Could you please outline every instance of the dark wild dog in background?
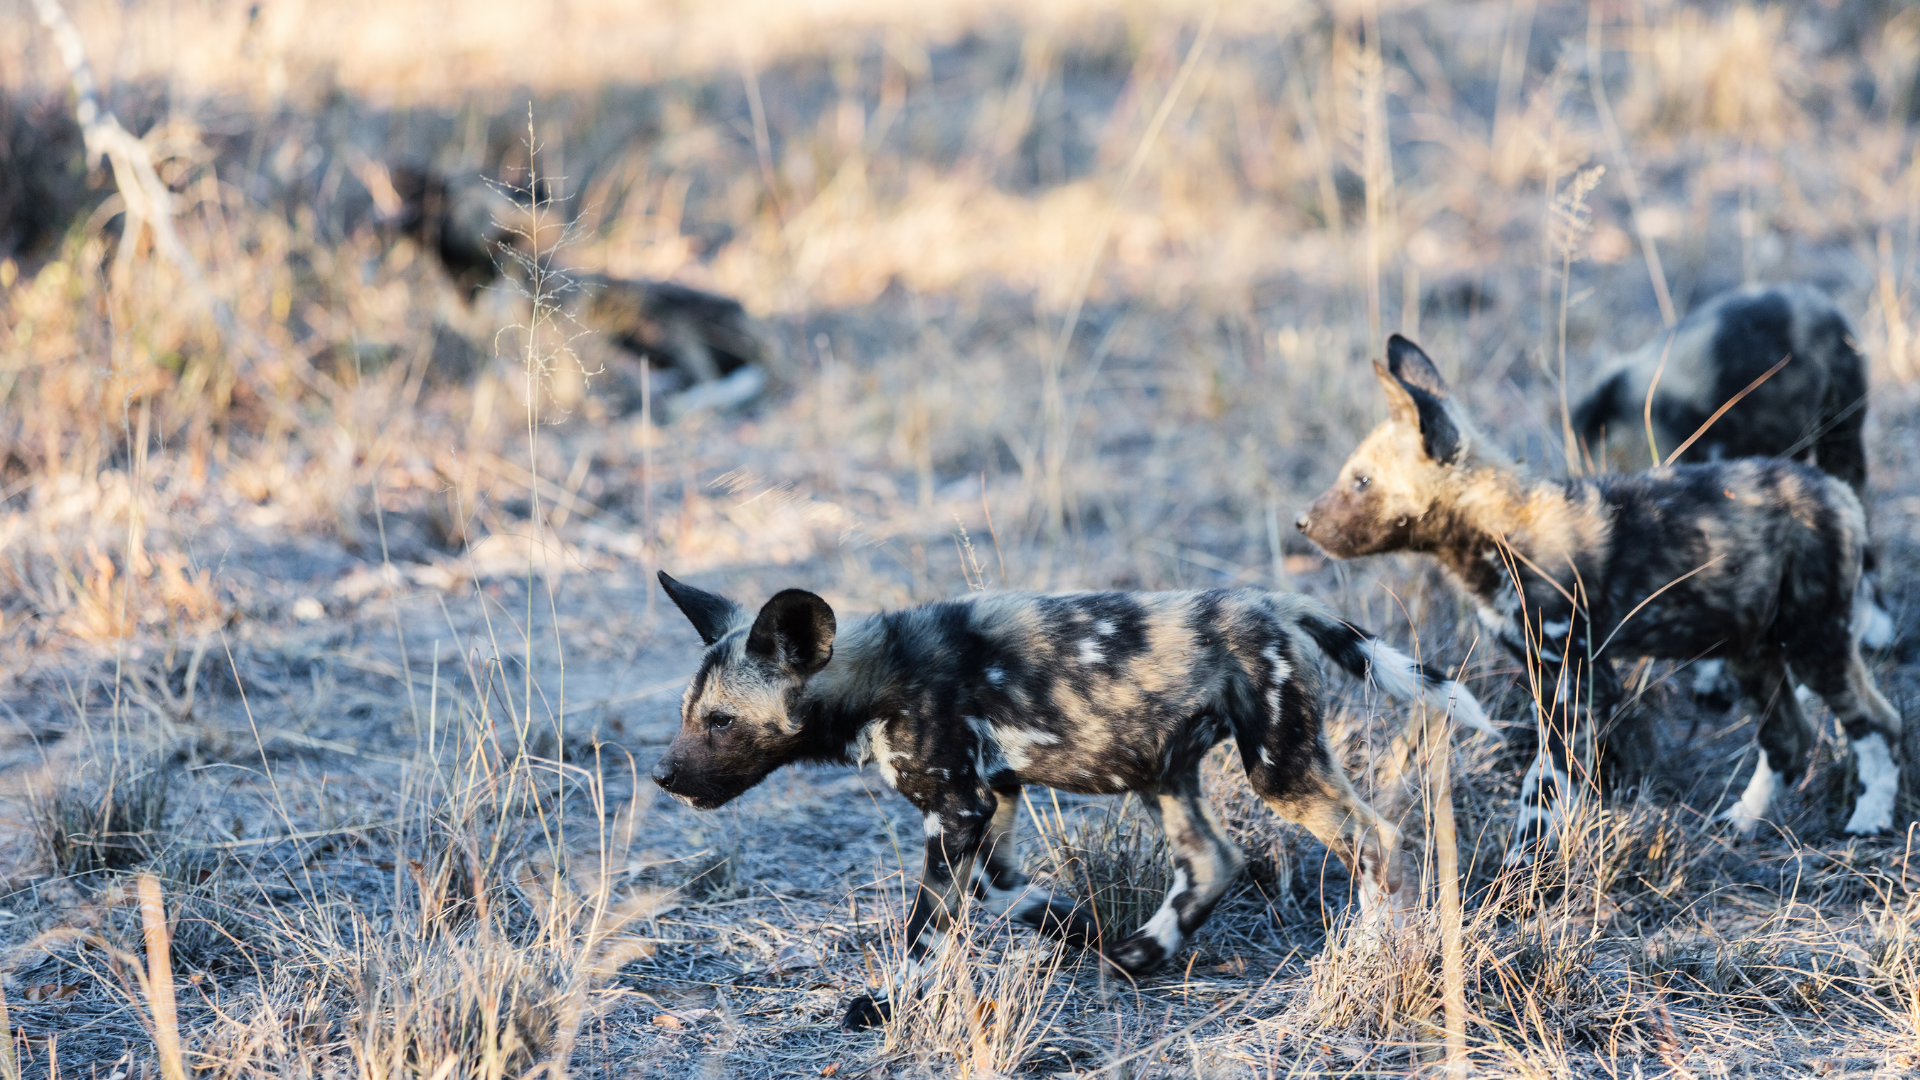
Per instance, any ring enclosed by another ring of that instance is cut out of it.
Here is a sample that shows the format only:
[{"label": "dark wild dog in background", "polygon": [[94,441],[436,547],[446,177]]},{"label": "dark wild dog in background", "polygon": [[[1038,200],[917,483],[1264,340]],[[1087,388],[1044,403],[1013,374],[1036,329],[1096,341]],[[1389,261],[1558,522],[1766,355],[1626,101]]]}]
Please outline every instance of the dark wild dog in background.
[{"label": "dark wild dog in background", "polygon": [[1079,945],[1096,937],[1090,918],[1074,904],[1028,883],[1015,832],[1021,785],[1032,783],[1085,794],[1137,793],[1162,830],[1175,860],[1175,878],[1162,906],[1143,928],[1105,946],[1105,957],[1132,976],[1161,966],[1200,927],[1245,863],[1203,798],[1199,768],[1209,748],[1235,739],[1253,789],[1274,811],[1320,838],[1354,872],[1363,912],[1411,906],[1400,881],[1394,832],[1358,797],[1325,741],[1319,677],[1308,643],[1357,677],[1369,677],[1396,698],[1423,700],[1479,730],[1489,728],[1477,702],[1461,686],[1341,621],[1312,599],[1252,590],[1169,593],[987,593],[839,622],[824,599],[799,589],[779,592],[756,613],[661,574],[661,583],[709,647],[683,699],[681,731],[652,773],[661,788],[699,810],[722,806],[785,764],[805,761],[869,763],[925,816],[925,867],[906,928],[906,962],[883,998],[857,997],[846,1014],[849,1028],[884,1020],[892,996],[919,985],[970,884],[991,911]]},{"label": "dark wild dog in background", "polygon": [[[1606,361],[1571,414],[1576,435],[1595,463],[1620,471],[1636,471],[1661,464],[1652,454],[1664,457],[1685,446],[1678,461],[1697,463],[1744,457],[1784,457],[1809,461],[1848,484],[1865,506],[1867,466],[1862,432],[1868,404],[1868,364],[1854,345],[1851,325],[1828,295],[1804,284],[1752,285],[1716,296],[1666,332],[1631,352]],[[1891,642],[1895,624],[1876,602],[1861,639],[1868,648],[1882,649]],[[1745,395],[1687,445],[1720,408],[1789,356],[1788,362]],[[1721,664],[1706,661],[1697,667],[1697,686],[1704,691],[1718,683]],[[1872,580],[1875,559],[1871,546],[1866,553],[1866,575]]]},{"label": "dark wild dog in background", "polygon": [[[678,284],[569,270],[564,273],[566,294],[559,298],[575,321],[629,356],[679,372],[685,388],[677,407],[729,407],[756,396],[764,387],[775,354],[769,334],[735,299]],[[501,189],[477,176],[460,178],[417,167],[395,167],[389,176],[396,208],[387,223],[434,253],[469,302],[479,290],[508,276],[524,277],[530,212]]]},{"label": "dark wild dog in background", "polygon": [[[1745,793],[1726,815],[1745,837],[1765,818],[1778,784],[1799,776],[1816,736],[1788,681],[1789,669],[1832,707],[1852,742],[1860,792],[1846,831],[1866,834],[1890,828],[1898,775],[1899,717],[1876,688],[1858,650],[1865,605],[1860,583],[1866,529],[1861,505],[1848,485],[1803,464],[1781,459],[1746,459],[1560,481],[1527,477],[1479,434],[1425,353],[1398,334],[1389,341],[1387,366],[1374,362],[1391,414],[1345,462],[1334,484],[1296,524],[1335,559],[1408,550],[1432,554],[1475,603],[1483,624],[1536,674],[1545,725],[1540,754],[1526,776],[1512,859],[1524,858],[1525,839],[1552,837],[1559,827],[1570,783],[1587,783],[1624,695],[1611,663],[1615,657],[1723,658],[1761,713],[1759,760]],[[1630,720],[1632,738],[1614,737],[1605,759],[1628,777],[1641,770],[1651,742],[1645,724]]]}]

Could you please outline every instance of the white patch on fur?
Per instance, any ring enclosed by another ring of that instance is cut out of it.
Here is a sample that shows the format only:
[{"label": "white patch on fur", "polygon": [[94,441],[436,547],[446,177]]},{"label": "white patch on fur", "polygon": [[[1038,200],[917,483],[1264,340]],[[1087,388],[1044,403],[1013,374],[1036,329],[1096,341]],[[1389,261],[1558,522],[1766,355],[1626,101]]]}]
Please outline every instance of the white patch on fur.
[{"label": "white patch on fur", "polygon": [[977,864],[972,875],[985,896],[984,907],[990,916],[996,918],[1010,914],[1016,919],[1030,920],[1051,900],[1051,893],[1030,879],[1013,888],[1003,888],[995,885],[987,868],[982,864]]},{"label": "white patch on fur", "polygon": [[[1512,841],[1504,861],[1509,867],[1527,864],[1532,858],[1531,844],[1517,841],[1538,832],[1540,848],[1550,846],[1556,839],[1566,815],[1565,800],[1569,785],[1569,777],[1551,766],[1549,756],[1542,751],[1530,766],[1523,780],[1520,799],[1520,808]],[[1545,808],[1539,807],[1537,797],[1543,775],[1550,773],[1554,782],[1554,798]],[[1536,829],[1542,823],[1544,828]]]},{"label": "white patch on fur", "polygon": [[1269,749],[1263,746],[1260,751],[1259,757],[1262,762],[1269,766],[1274,766],[1274,760]]},{"label": "white patch on fur", "polygon": [[1725,676],[1725,661],[1716,659],[1699,660],[1693,667],[1693,694],[1700,696],[1711,695],[1719,689]]},{"label": "white patch on fur", "polygon": [[1283,684],[1291,678],[1292,670],[1290,663],[1281,655],[1277,646],[1269,645],[1263,652],[1264,658],[1268,660],[1273,672],[1273,680],[1276,687]]},{"label": "white patch on fur", "polygon": [[1370,639],[1361,646],[1368,659],[1371,679],[1385,692],[1398,700],[1412,700],[1421,696],[1421,674],[1411,658],[1376,639]]},{"label": "white patch on fur", "polygon": [[1477,700],[1456,681],[1449,680],[1436,686],[1427,684],[1419,666],[1409,657],[1374,638],[1365,644],[1371,678],[1383,691],[1399,700],[1421,700],[1430,708],[1447,712],[1459,723],[1471,729],[1489,734],[1497,734]]},{"label": "white patch on fur", "polygon": [[931,838],[943,835],[943,826],[940,816],[934,812],[924,815],[923,824],[923,831],[926,837]]},{"label": "white patch on fur", "polygon": [[1104,619],[1100,619],[1094,625],[1093,629],[1096,634],[1103,637],[1112,635],[1117,629],[1110,620]]},{"label": "white patch on fur", "polygon": [[1370,871],[1360,875],[1358,899],[1360,917],[1363,921],[1371,919],[1376,911],[1380,910],[1385,893],[1378,879],[1378,874]]},{"label": "white patch on fur", "polygon": [[1172,884],[1161,906],[1143,927],[1142,931],[1150,936],[1170,955],[1178,950],[1183,942],[1183,936],[1179,927],[1179,916],[1174,904],[1176,898],[1187,891],[1189,885],[1185,871],[1176,869]]},{"label": "white patch on fur", "polygon": [[898,789],[898,774],[893,762],[895,755],[892,751],[885,732],[882,721],[876,719],[869,722],[861,728],[854,742],[852,757],[856,766],[873,764],[883,780],[890,787]]},{"label": "white patch on fur", "polygon": [[1004,671],[996,667],[991,667],[985,670],[985,677],[990,684],[998,686],[1005,682],[1006,676]]},{"label": "white patch on fur", "polygon": [[1890,615],[1877,601],[1872,580],[1863,575],[1856,589],[1850,628],[1856,641],[1868,649],[1881,650],[1891,644],[1896,627]]},{"label": "white patch on fur", "polygon": [[1570,628],[1570,621],[1554,621],[1552,622],[1543,622],[1541,628],[1545,637],[1552,639],[1563,638],[1568,632]]},{"label": "white patch on fur", "polygon": [[1090,666],[1098,664],[1103,660],[1103,654],[1100,647],[1100,643],[1094,638],[1082,639],[1079,645],[1079,659],[1082,664]]},{"label": "white patch on fur", "polygon": [[1280,715],[1282,707],[1282,689],[1291,675],[1291,665],[1281,656],[1277,646],[1270,645],[1262,651],[1273,671],[1272,681],[1265,695],[1269,718],[1276,718]]},{"label": "white patch on fur", "polygon": [[940,954],[946,943],[946,935],[930,925],[923,929],[919,943],[925,947],[925,953],[916,959],[910,952],[903,960],[891,984],[886,989],[889,998],[896,1001],[905,1000],[919,993],[922,985],[938,964]]},{"label": "white patch on fur", "polygon": [[1059,737],[1045,731],[997,725],[983,718],[965,717],[965,721],[974,732],[979,743],[976,755],[976,768],[982,777],[989,777],[1005,768],[1020,771],[1031,767],[1033,748],[1055,745]]},{"label": "white patch on fur", "polygon": [[1779,776],[1771,768],[1767,755],[1763,750],[1759,755],[1750,781],[1739,800],[1721,816],[1730,823],[1741,840],[1751,839],[1760,823],[1767,819],[1779,782]]},{"label": "white patch on fur", "polygon": [[1857,777],[1864,786],[1864,791],[1859,795],[1854,812],[1844,829],[1848,834],[1862,835],[1886,831],[1891,828],[1894,803],[1898,784],[1899,770],[1891,755],[1889,746],[1882,735],[1876,732],[1853,741]]}]

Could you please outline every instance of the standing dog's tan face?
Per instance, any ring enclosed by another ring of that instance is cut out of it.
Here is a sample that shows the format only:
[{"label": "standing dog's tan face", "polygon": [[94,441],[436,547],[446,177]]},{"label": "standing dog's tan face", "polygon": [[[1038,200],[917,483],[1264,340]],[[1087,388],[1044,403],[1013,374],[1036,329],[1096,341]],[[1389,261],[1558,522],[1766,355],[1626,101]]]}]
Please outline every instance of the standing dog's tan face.
[{"label": "standing dog's tan face", "polygon": [[1296,522],[1300,531],[1330,556],[1342,559],[1402,550],[1411,546],[1415,525],[1428,514],[1443,486],[1466,458],[1466,433],[1450,407],[1446,386],[1423,351],[1397,335],[1389,343],[1390,366],[1374,361],[1375,372],[1389,404],[1389,418],[1374,429],[1344,463],[1335,481]]},{"label": "standing dog's tan face", "polygon": [[655,782],[676,798],[698,809],[718,808],[756,785],[774,770],[802,757],[806,732],[791,711],[797,691],[830,661],[835,624],[832,610],[819,596],[799,590],[787,590],[773,597],[750,622],[740,605],[674,580],[662,572],[661,582],[708,646],[700,669],[683,697],[681,731],[652,771]]}]

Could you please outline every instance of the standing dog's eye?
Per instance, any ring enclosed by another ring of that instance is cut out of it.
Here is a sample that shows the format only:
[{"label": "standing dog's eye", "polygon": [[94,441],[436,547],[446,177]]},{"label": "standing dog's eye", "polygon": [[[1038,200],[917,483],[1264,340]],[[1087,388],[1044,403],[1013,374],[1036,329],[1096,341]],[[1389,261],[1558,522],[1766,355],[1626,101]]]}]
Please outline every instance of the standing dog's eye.
[{"label": "standing dog's eye", "polygon": [[1371,484],[1371,478],[1366,476],[1357,476],[1354,481],[1354,486],[1356,490],[1364,490]]},{"label": "standing dog's eye", "polygon": [[709,717],[708,721],[710,729],[723,729],[729,726],[735,718],[728,714],[714,714]]}]

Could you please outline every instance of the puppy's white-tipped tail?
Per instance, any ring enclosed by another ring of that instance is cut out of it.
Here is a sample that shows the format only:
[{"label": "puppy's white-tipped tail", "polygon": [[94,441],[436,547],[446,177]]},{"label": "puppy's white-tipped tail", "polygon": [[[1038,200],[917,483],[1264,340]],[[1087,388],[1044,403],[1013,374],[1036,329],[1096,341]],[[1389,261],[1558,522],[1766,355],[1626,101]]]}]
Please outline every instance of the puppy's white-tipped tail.
[{"label": "puppy's white-tipped tail", "polygon": [[1370,677],[1383,691],[1400,700],[1421,700],[1430,708],[1448,713],[1462,726],[1491,735],[1498,735],[1477,699],[1458,682],[1444,677],[1377,639],[1369,639],[1362,645],[1367,655]]}]

